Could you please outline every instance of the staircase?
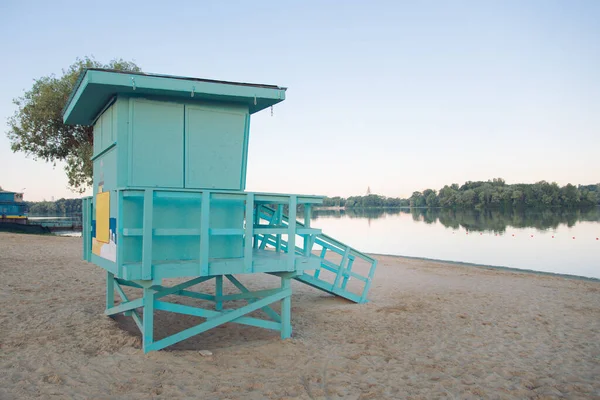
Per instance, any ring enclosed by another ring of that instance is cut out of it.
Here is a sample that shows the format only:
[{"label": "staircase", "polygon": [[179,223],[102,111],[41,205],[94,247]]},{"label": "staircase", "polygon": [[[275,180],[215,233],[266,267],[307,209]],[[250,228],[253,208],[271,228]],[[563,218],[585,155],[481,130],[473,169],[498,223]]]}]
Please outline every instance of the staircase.
[{"label": "staircase", "polygon": [[[377,261],[363,253],[322,233],[318,230],[312,229],[296,220],[296,226],[308,229],[298,230],[306,234],[299,233],[293,242],[298,243],[298,236],[302,241],[302,247],[294,245],[296,254],[320,258],[320,267],[314,270],[305,271],[294,279],[296,280],[333,295],[342,297],[356,303],[367,303],[367,295],[376,269]],[[265,221],[270,226],[288,226],[289,218],[283,212],[283,207],[272,208],[268,205],[259,205],[257,209],[256,220]],[[259,249],[266,249],[269,245],[277,251],[289,252],[288,241],[283,239],[281,234],[261,234],[256,238],[259,242]],[[310,206],[308,205],[304,213],[310,213]]]}]

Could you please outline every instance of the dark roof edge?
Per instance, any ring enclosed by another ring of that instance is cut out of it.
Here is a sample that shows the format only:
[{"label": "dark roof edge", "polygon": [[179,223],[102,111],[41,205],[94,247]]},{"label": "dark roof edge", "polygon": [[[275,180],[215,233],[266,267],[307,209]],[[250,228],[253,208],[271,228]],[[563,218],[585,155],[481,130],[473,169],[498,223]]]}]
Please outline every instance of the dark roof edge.
[{"label": "dark roof edge", "polygon": [[275,89],[282,90],[286,90],[287,88],[276,86],[278,85],[259,84],[238,82],[218,80],[180,76],[163,74],[152,73],[136,72],[119,70],[100,68],[86,68],[85,72],[86,70],[96,71],[100,71],[133,75],[137,75],[153,77],[166,78],[184,80],[205,82],[222,84],[226,84],[242,86],[247,86],[265,88]]}]

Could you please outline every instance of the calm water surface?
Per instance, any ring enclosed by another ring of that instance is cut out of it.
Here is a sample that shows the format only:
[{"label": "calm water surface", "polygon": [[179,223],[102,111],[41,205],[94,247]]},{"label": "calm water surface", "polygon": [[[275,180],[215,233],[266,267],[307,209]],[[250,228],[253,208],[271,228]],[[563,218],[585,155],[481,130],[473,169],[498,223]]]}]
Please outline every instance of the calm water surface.
[{"label": "calm water surface", "polygon": [[589,277],[600,278],[600,207],[586,210],[557,210],[465,211],[414,209],[384,210],[318,210],[313,213],[314,227],[321,228],[323,232],[364,252],[428,258],[516,268]]},{"label": "calm water surface", "polygon": [[[364,252],[428,258],[516,268],[589,277],[600,278],[600,239],[600,207],[586,210],[570,210],[478,211],[474,210],[458,211],[433,209],[361,210],[316,210],[313,214],[313,226],[321,229],[327,234]],[[80,237],[81,232],[64,231],[55,234]]]}]

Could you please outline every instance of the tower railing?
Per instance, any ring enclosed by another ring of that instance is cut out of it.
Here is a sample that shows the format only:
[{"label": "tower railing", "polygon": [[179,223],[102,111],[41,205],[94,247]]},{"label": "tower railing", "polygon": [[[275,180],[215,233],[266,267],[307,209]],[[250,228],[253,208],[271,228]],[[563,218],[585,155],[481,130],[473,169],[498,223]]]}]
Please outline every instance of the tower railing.
[{"label": "tower railing", "polygon": [[[259,214],[263,220],[284,225],[289,225],[291,221],[297,228],[297,235],[301,237],[303,242],[303,246],[296,246],[296,240],[288,242],[281,239],[280,235],[266,234],[261,234],[259,248],[264,248],[268,245],[281,250],[289,254],[289,249],[294,248],[296,254],[305,256],[318,255],[320,259],[319,267],[311,271],[305,271],[295,279],[316,288],[358,303],[363,303],[367,301],[367,296],[378,262],[373,258],[341,242],[310,227],[311,215],[311,205],[304,209],[305,224],[295,220],[296,210],[290,209],[289,216],[284,215],[281,205],[276,208],[265,206],[259,207]],[[361,265],[361,274],[354,269],[359,262]],[[357,281],[354,285],[348,285],[352,280]]]}]

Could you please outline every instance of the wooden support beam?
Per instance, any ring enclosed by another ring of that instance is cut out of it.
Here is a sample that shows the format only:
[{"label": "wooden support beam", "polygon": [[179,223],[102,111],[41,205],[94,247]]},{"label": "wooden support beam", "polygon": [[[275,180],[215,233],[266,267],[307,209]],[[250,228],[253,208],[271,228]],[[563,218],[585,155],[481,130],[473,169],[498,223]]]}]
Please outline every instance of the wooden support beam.
[{"label": "wooden support beam", "polygon": [[215,277],[215,310],[217,311],[221,311],[223,307],[223,275],[219,275]]},{"label": "wooden support beam", "polygon": [[121,302],[128,302],[129,300],[117,280],[115,280],[114,285],[114,287],[121,298]]},{"label": "wooden support beam", "polygon": [[107,271],[106,274],[106,310],[110,309],[110,308],[114,307],[114,299],[115,283],[115,279],[113,274]]},{"label": "wooden support beam", "polygon": [[[231,275],[226,275],[227,279],[243,293],[251,293],[241,282]],[[266,314],[272,319],[277,322],[281,321],[280,315],[269,306],[266,306],[261,310]],[[252,304],[255,300],[253,299],[248,299],[247,302]]]},{"label": "wooden support beam", "polygon": [[105,311],[105,315],[113,315],[135,309],[144,306],[143,298],[139,298],[137,299],[122,303],[117,306],[112,307],[106,310]]},{"label": "wooden support beam", "polygon": [[139,289],[143,288],[142,286],[137,284],[137,283],[130,281],[118,278],[114,278],[115,282],[116,282],[122,286],[125,286],[137,288]]},{"label": "wooden support beam", "polygon": [[[221,313],[217,316],[210,318],[205,322],[155,342],[148,343],[148,346],[144,345],[144,353],[153,350],[158,350],[176,343],[211,329],[228,322],[231,322],[243,316],[284,298],[291,295],[291,289],[283,289],[276,294],[269,296],[240,308],[229,312]],[[174,305],[171,303],[157,302],[159,307],[162,307],[166,304],[170,304],[170,309],[174,306],[181,309],[180,305]],[[147,317],[144,316],[144,323]]]},{"label": "wooden support beam", "polygon": [[281,303],[281,338],[284,339],[290,338],[292,330],[291,325],[291,282],[290,278],[282,277],[281,280],[281,287],[282,291],[290,292],[288,296],[282,298]]},{"label": "wooden support beam", "polygon": [[144,354],[151,350],[151,346],[154,342],[153,338],[154,328],[154,305],[155,301],[154,296],[155,293],[153,289],[149,288],[144,288],[143,291],[143,326],[143,346]]},{"label": "wooden support beam", "polygon": [[[184,305],[165,302],[161,301],[157,301],[155,304],[155,310],[158,310],[177,313],[187,315],[195,316],[208,319],[228,314],[229,310],[226,312],[220,312]],[[277,330],[281,330],[281,324],[278,322],[269,321],[251,317],[240,317],[231,321],[231,322],[268,329]]]},{"label": "wooden support beam", "polygon": [[[129,312],[138,327],[141,333],[143,334],[143,326],[142,321],[139,314],[137,310],[126,311],[125,315],[128,315]],[[115,281],[114,286],[122,300],[122,302],[129,302],[128,298],[121,287],[119,282],[122,281],[119,279],[115,279]],[[130,281],[125,281],[128,282]]]},{"label": "wooden support beam", "polygon": [[216,296],[203,293],[196,292],[185,290],[181,290],[173,294],[176,295],[204,300],[211,301],[216,301]]},{"label": "wooden support beam", "polygon": [[226,295],[222,296],[222,300],[225,301],[243,300],[252,299],[257,299],[265,297],[276,293],[280,289],[266,289],[264,290],[254,291],[250,292],[250,291],[245,292]]},{"label": "wooden support beam", "polygon": [[175,294],[182,290],[209,280],[213,279],[213,276],[206,277],[198,277],[190,280],[171,287],[165,287],[157,285],[151,287],[156,290],[155,297],[157,299],[168,295]]}]

